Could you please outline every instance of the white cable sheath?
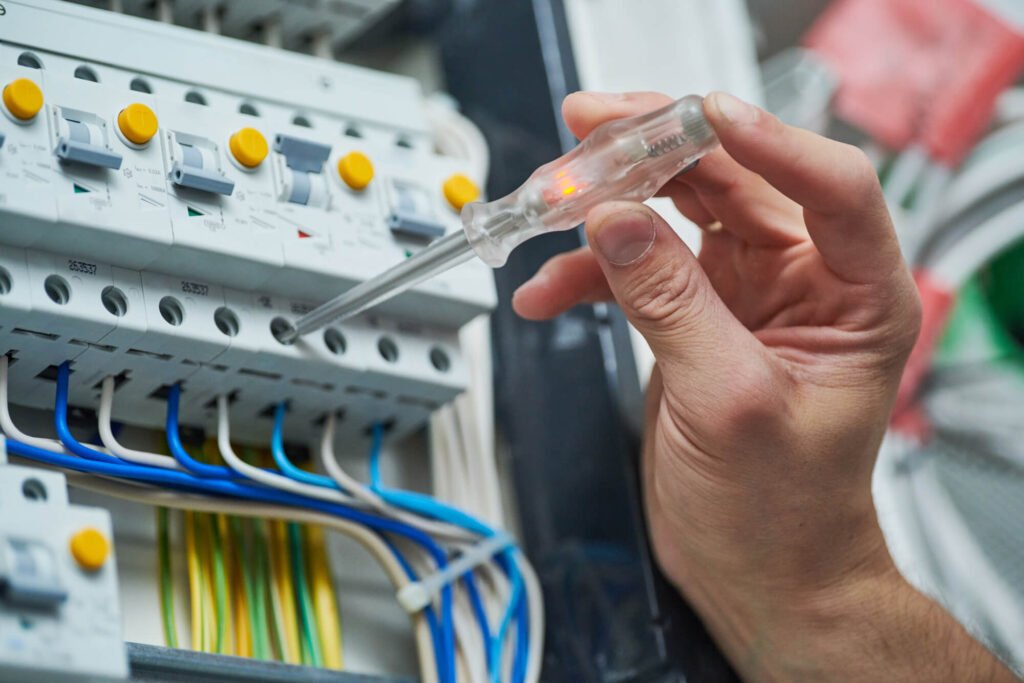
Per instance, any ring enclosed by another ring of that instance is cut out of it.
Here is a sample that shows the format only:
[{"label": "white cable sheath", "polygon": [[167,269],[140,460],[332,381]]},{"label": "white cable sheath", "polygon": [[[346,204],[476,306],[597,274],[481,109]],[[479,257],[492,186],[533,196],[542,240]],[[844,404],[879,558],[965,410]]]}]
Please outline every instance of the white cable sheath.
[{"label": "white cable sheath", "polygon": [[21,431],[14,423],[9,412],[8,396],[9,386],[9,358],[6,354],[0,357],[0,427],[9,438],[43,450],[70,456],[72,454],[64,448],[62,444],[55,440],[28,435]]},{"label": "white cable sheath", "polygon": [[106,376],[102,383],[101,397],[98,415],[98,431],[102,443],[111,454],[128,462],[155,467],[185,471],[173,457],[132,449],[122,446],[113,434],[111,419],[115,381],[114,376]]},{"label": "white cable sheath", "polygon": [[474,542],[479,536],[460,527],[442,522],[428,519],[393,506],[382,500],[374,491],[345,472],[334,453],[333,447],[335,424],[335,415],[329,414],[325,417],[324,428],[319,451],[320,460],[327,474],[341,487],[366,506],[392,518],[415,527],[429,534],[455,542]]},{"label": "white cable sheath", "polygon": [[949,291],[956,291],[975,273],[999,253],[1024,238],[1024,201],[1003,211],[975,228],[929,266],[932,277],[945,284]]},{"label": "white cable sheath", "polygon": [[230,442],[227,396],[222,394],[217,397],[217,441],[219,452],[227,465],[242,476],[267,486],[310,498],[360,507],[366,507],[340,490],[308,484],[268,471],[245,462],[234,452]]}]

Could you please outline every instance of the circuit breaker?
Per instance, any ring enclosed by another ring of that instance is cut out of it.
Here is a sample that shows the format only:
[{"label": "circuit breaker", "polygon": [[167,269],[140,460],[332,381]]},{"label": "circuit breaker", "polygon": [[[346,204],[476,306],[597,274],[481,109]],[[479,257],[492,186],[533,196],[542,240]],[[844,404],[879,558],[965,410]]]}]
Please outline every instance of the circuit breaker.
[{"label": "circuit breaker", "polygon": [[90,682],[121,681],[127,677],[127,663],[122,636],[117,577],[109,512],[103,509],[68,504],[65,475],[33,468],[4,464],[3,442],[0,438],[0,680],[8,681],[57,683],[61,681]]},{"label": "circuit breaker", "polygon": [[[95,408],[103,376],[118,376],[113,418],[142,426],[162,426],[168,385],[183,383],[182,421],[209,426],[217,394],[230,394],[238,433],[260,440],[269,433],[268,406],[287,401],[289,429],[306,431],[328,410],[345,416],[339,425],[341,437],[363,438],[369,423],[385,421],[401,432],[423,425],[430,413],[465,389],[467,376],[457,341],[458,328],[496,303],[490,271],[474,262],[439,276],[372,312],[289,345],[279,339],[291,321],[317,304],[407,258],[447,232],[460,229],[457,209],[445,198],[444,182],[466,173],[465,162],[435,155],[421,95],[415,81],[185,29],[65,3],[13,1],[0,22],[0,136],[0,352],[11,356],[12,400],[39,408],[53,407],[53,366],[72,361],[71,403]],[[126,54],[119,43],[130,33],[147,49]]]}]

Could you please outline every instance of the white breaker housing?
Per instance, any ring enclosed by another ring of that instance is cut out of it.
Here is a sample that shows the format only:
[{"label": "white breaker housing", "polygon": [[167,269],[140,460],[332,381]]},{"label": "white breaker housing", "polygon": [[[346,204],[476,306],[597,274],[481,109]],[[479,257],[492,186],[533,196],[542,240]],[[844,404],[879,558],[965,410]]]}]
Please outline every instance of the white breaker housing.
[{"label": "white breaker housing", "polygon": [[[164,425],[166,387],[183,381],[182,423],[212,427],[215,395],[230,393],[233,431],[242,438],[263,439],[270,431],[269,407],[288,401],[288,428],[295,438],[307,439],[315,422],[330,410],[345,415],[338,428],[343,438],[361,438],[372,421],[387,421],[400,432],[422,425],[431,411],[464,390],[467,379],[456,336],[462,324],[494,307],[495,293],[489,269],[472,262],[427,282],[362,318],[336,325],[287,347],[277,341],[272,329],[425,247],[424,224],[436,234],[461,229],[457,213],[442,195],[443,180],[466,169],[464,162],[434,155],[420,91],[413,80],[71,4],[39,0],[5,2],[0,24],[0,87],[22,77],[34,81],[44,94],[44,109],[26,122],[0,107],[0,351],[12,356],[10,396],[16,404],[53,408],[53,366],[72,360],[71,405],[95,409],[103,376],[118,375],[114,419],[155,428]],[[146,104],[156,115],[160,129],[147,144],[133,144],[118,129],[117,114],[131,103]],[[230,137],[241,128],[256,128],[268,142],[269,156],[253,169],[238,163],[230,151]],[[355,192],[339,176],[337,161],[356,150],[373,161],[374,177],[366,189]]]},{"label": "white breaker housing", "polygon": [[74,558],[72,540],[82,532],[99,536],[109,544],[112,534],[110,513],[103,509],[69,504],[64,474],[37,468],[5,464],[3,441],[0,437],[0,586],[0,680],[24,683],[56,683],[64,681],[103,683],[125,680],[129,671],[122,636],[116,564],[112,551],[97,559],[97,565],[84,566]]}]

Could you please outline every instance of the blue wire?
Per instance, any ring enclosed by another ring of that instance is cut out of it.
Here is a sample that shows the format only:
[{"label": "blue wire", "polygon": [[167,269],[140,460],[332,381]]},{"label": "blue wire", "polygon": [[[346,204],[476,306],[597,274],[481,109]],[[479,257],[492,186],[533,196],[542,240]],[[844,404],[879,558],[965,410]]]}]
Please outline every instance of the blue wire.
[{"label": "blue wire", "polygon": [[[169,449],[175,460],[185,469],[198,477],[235,480],[243,478],[236,472],[224,466],[206,464],[196,460],[187,453],[180,438],[179,425],[179,412],[181,389],[181,385],[177,383],[170,388],[167,400],[166,425],[166,432]],[[58,393],[58,406],[60,401],[60,397]]]},{"label": "blue wire", "polygon": [[[372,429],[372,437],[370,459],[370,488],[390,504],[465,528],[486,537],[496,535],[495,531],[478,520],[456,508],[444,504],[424,494],[386,489],[382,485],[380,471],[383,437],[383,427],[376,423]],[[523,583],[512,550],[505,550],[501,554],[505,561],[503,565],[512,585],[512,593],[496,634],[492,637],[482,611],[474,610],[488,646],[488,658],[491,680],[496,683],[500,680],[501,650],[512,622],[519,614],[516,653],[514,670],[519,670],[521,678],[513,678],[518,681],[525,677],[525,660],[529,635],[528,625],[523,617]]]},{"label": "blue wire", "polygon": [[[55,422],[60,439],[67,449],[84,460],[46,451],[14,441],[7,441],[11,453],[69,469],[159,484],[178,489],[307,508],[333,515],[382,531],[393,533],[407,538],[425,549],[440,569],[448,565],[446,553],[429,535],[404,523],[370,514],[348,506],[311,499],[277,489],[252,486],[245,483],[211,478],[201,479],[184,472],[127,463],[85,446],[76,440],[67,427],[67,405],[69,369],[64,363],[62,372],[59,367],[55,406]],[[448,675],[441,678],[448,683],[455,683],[454,638],[452,623],[452,589],[446,585],[441,594],[442,615],[439,660],[444,662],[444,670]],[[177,418],[177,404],[168,403],[168,442],[174,452],[176,444],[180,452],[174,455],[179,461],[192,459],[179,446]]]},{"label": "blue wire", "polygon": [[[63,397],[63,408],[55,413],[55,428],[60,439],[64,441],[66,436],[72,439],[67,419],[67,398],[69,390],[70,363],[66,361],[58,366],[57,377],[57,397]],[[87,459],[110,464],[118,464],[124,461],[111,455],[91,449],[84,449],[83,454],[75,453]]]},{"label": "blue wire", "polygon": [[271,448],[272,455],[275,462],[283,475],[296,481],[325,488],[340,490],[338,485],[332,478],[308,472],[299,468],[292,463],[284,450],[283,439],[283,425],[288,406],[284,401],[277,405],[275,409]]},{"label": "blue wire", "polygon": [[488,671],[492,670],[495,666],[492,660],[493,656],[490,645],[491,639],[492,638],[486,613],[476,580],[475,576],[472,571],[468,571],[461,578],[466,584],[475,618],[479,625],[483,636],[483,642],[487,644],[485,648],[485,653],[486,663]]}]

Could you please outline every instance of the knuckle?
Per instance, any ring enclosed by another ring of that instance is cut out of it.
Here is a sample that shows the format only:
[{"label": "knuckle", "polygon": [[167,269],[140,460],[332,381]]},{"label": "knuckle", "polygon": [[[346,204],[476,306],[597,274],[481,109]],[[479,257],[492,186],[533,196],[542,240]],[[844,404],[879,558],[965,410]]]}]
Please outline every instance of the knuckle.
[{"label": "knuckle", "polygon": [[874,164],[862,149],[848,144],[843,144],[844,154],[843,152],[844,164],[849,174],[850,192],[858,197],[872,196],[881,193],[881,187]]},{"label": "knuckle", "polygon": [[625,294],[633,315],[637,320],[656,326],[663,326],[681,322],[694,307],[701,305],[700,276],[695,267],[666,261],[641,273],[628,284]]}]

